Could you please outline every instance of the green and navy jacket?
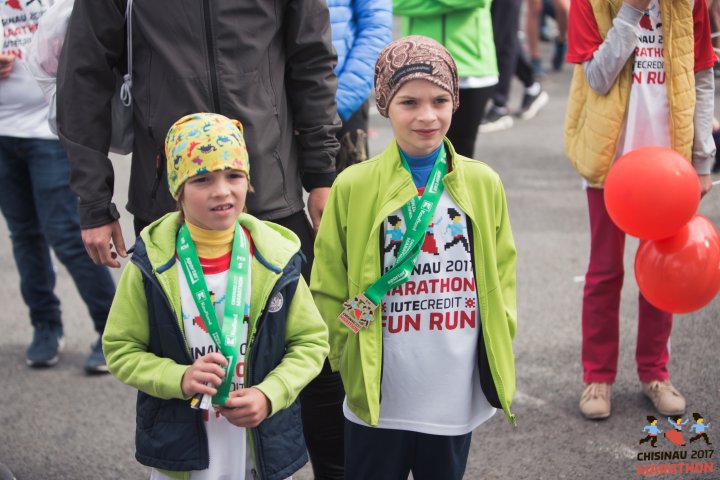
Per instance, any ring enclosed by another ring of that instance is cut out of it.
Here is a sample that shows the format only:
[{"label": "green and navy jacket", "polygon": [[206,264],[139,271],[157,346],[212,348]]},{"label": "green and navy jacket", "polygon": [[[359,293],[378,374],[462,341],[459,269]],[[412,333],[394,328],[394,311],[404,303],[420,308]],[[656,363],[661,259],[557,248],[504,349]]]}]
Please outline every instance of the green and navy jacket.
[{"label": "green and navy jacket", "polygon": [[402,17],[402,35],[423,35],[434,39],[446,47],[456,61],[459,77],[498,76],[497,63],[490,10],[491,0],[393,0],[393,14]]},{"label": "green and navy jacket", "polygon": [[[159,469],[173,478],[189,478],[189,471],[206,469],[210,462],[202,411],[192,410],[181,390],[182,376],[192,362],[182,320],[175,247],[178,228],[177,212],[165,216],[144,229],[136,244],[131,263],[127,265],[121,277],[103,336],[103,348],[110,372],[125,383],[138,389],[136,428],[136,459],[142,464]],[[302,257],[299,240],[287,229],[244,214],[239,217],[239,223],[249,231],[254,245],[252,264],[248,351],[245,358],[247,387],[253,386],[261,390],[271,402],[272,414],[256,428],[248,430],[248,448],[252,448],[258,477],[264,480],[285,479],[307,463],[297,397],[302,388],[319,373],[328,351],[327,330],[313,303],[308,287],[300,275]]]},{"label": "green and navy jacket", "polygon": [[[332,369],[341,372],[349,408],[367,424],[374,426],[378,423],[383,362],[382,323],[378,318],[357,334],[352,333],[337,317],[344,301],[364,291],[381,276],[381,248],[384,237],[382,230],[384,219],[419,194],[410,174],[401,164],[397,143],[393,141],[382,154],[349,168],[339,175],[331,190],[315,243],[315,258],[311,278],[311,290],[317,306],[329,327],[330,343],[329,361]],[[509,421],[515,423],[510,407],[515,391],[515,370],[512,343],[516,330],[516,251],[510,225],[504,190],[498,175],[486,164],[456,154],[450,142],[446,139],[451,169],[443,179],[445,190],[467,216],[473,249],[473,263],[481,325],[478,347],[478,360],[483,392],[492,406],[503,409]]]}]

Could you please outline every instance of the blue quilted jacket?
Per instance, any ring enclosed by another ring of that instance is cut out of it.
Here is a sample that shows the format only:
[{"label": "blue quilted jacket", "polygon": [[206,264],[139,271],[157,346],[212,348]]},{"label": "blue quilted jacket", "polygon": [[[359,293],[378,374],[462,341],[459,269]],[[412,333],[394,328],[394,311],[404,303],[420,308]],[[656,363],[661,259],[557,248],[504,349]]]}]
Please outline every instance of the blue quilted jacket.
[{"label": "blue quilted jacket", "polygon": [[373,86],[374,65],[380,51],[392,40],[392,0],[328,0],[333,45],[339,57],[336,72],[338,79],[338,88],[336,97],[338,112],[343,121],[347,121],[369,96]]}]

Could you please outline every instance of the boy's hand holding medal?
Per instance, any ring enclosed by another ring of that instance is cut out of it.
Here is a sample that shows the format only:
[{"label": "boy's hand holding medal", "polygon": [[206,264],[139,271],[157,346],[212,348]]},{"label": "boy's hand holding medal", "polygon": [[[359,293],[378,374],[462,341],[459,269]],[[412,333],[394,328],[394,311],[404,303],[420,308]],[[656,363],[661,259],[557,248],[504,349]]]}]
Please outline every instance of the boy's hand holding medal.
[{"label": "boy's hand holding medal", "polygon": [[185,372],[180,385],[184,396],[207,395],[212,396],[217,393],[216,387],[221,385],[226,372],[223,367],[227,367],[228,363],[226,358],[221,353],[213,352],[198,358]]},{"label": "boy's hand holding medal", "polygon": [[238,427],[253,428],[259,425],[264,419],[268,417],[271,411],[271,405],[270,401],[263,392],[256,388],[253,387],[236,390],[231,392],[224,406],[217,409],[229,422]]}]

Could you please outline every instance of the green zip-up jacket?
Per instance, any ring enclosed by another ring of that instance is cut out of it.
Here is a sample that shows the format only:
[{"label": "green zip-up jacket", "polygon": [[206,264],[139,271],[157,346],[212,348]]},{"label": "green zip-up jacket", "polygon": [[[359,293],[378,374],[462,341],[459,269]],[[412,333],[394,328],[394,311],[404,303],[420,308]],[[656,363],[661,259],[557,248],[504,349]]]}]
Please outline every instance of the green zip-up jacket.
[{"label": "green zip-up jacket", "polygon": [[[393,141],[389,147],[378,156],[349,168],[338,177],[331,190],[315,243],[315,258],[311,279],[311,290],[317,306],[329,327],[330,341],[329,361],[333,370],[341,372],[349,408],[368,425],[377,425],[380,411],[380,389],[383,362],[382,323],[378,318],[357,334],[352,333],[337,317],[344,301],[364,291],[381,276],[382,225],[386,217],[418,195],[410,173],[401,164],[397,143]],[[456,154],[447,138],[446,143],[451,161],[451,170],[443,179],[444,186],[449,195],[466,214],[472,226],[473,260],[482,330],[478,347],[481,376],[483,390],[491,403],[494,395],[510,422],[515,423],[509,408],[515,392],[515,373],[512,343],[516,330],[516,251],[510,225],[504,190],[498,175],[486,164]]]},{"label": "green zip-up jacket", "polygon": [[[178,213],[171,213],[153,223],[141,233],[143,249],[152,271],[133,260],[123,271],[103,336],[103,348],[110,372],[121,381],[138,389],[138,429],[143,428],[136,436],[137,458],[144,464],[158,468],[175,478],[187,478],[187,473],[180,470],[200,470],[208,461],[206,439],[193,443],[188,440],[183,454],[183,439],[163,438],[162,435],[178,435],[172,421],[178,408],[200,424],[191,411],[181,388],[182,377],[192,361],[182,321],[178,274],[175,258]],[[252,261],[248,347],[245,358],[247,383],[263,392],[271,402],[271,416],[255,429],[248,429],[249,447],[253,451],[261,478],[274,477],[265,466],[278,458],[283,436],[288,434],[288,422],[282,423],[283,431],[277,431],[275,415],[291,406],[296,410],[295,400],[302,388],[319,373],[328,351],[327,329],[314,304],[308,288],[299,273],[299,241],[292,231],[243,213],[238,222],[250,232],[254,250]],[[178,336],[186,351],[173,353],[179,360],[165,357],[155,351],[163,340],[153,336],[158,334],[158,315],[168,315],[171,310],[178,329],[160,325],[159,335]],[[164,423],[149,441],[145,431],[153,427],[158,415]],[[139,410],[150,401],[156,413],[144,419]],[[294,464],[288,468],[299,468],[307,460],[290,458]],[[291,415],[300,433],[298,411]],[[179,443],[179,453],[165,453]],[[286,293],[284,298],[276,293],[271,303],[270,296],[273,291]],[[190,432],[203,436],[190,422]],[[163,409],[171,413],[163,418],[157,412]],[[195,468],[183,469],[177,465],[193,464]],[[260,342],[265,346],[262,351],[253,351]],[[148,301],[147,288],[151,288],[152,302]],[[256,373],[262,364],[267,374]],[[267,364],[277,356],[279,363]],[[189,422],[188,418],[174,422]],[[291,475],[291,471],[277,478]],[[302,444],[301,432],[298,441]]]},{"label": "green zip-up jacket", "polygon": [[453,57],[457,65],[459,77],[470,77],[497,76],[498,73],[490,10],[491,0],[393,0],[393,14],[402,17],[402,35],[423,35],[434,39],[446,47]]}]

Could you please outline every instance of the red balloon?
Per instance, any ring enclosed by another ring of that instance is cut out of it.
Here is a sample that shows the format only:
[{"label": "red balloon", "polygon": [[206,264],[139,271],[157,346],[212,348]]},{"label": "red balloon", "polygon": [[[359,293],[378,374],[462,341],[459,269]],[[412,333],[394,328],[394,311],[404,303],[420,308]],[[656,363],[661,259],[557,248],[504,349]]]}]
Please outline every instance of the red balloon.
[{"label": "red balloon", "polygon": [[616,160],[606,178],[604,198],[609,215],[618,227],[629,235],[648,240],[656,240],[674,235],[690,220],[697,210],[700,199],[700,187],[697,175],[690,163],[674,150],[662,147],[642,147],[631,151]]},{"label": "red balloon", "polygon": [[649,302],[661,310],[673,313],[686,313],[697,310],[710,302],[720,290],[720,236],[712,224],[704,216],[696,215],[676,235],[662,240],[641,242],[635,257],[635,275],[640,291]]}]

